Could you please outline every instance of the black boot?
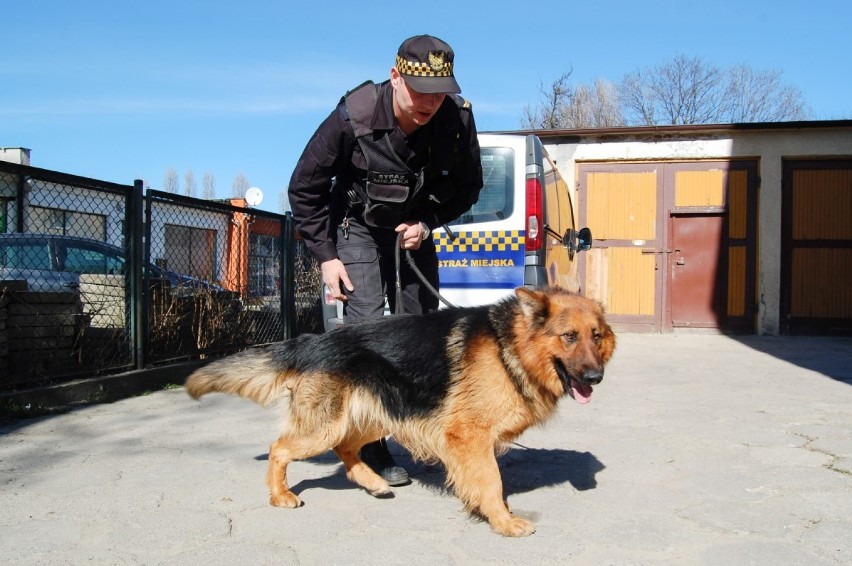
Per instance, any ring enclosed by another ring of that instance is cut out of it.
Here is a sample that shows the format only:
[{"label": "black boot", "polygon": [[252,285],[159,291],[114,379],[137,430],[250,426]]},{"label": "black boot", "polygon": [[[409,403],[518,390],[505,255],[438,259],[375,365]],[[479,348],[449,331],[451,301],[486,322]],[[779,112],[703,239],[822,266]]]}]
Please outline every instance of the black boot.
[{"label": "black boot", "polygon": [[382,439],[362,446],[360,453],[360,457],[372,470],[378,474],[391,486],[398,486],[406,484],[409,480],[409,476],[406,470],[396,464],[388,449],[387,441]]}]

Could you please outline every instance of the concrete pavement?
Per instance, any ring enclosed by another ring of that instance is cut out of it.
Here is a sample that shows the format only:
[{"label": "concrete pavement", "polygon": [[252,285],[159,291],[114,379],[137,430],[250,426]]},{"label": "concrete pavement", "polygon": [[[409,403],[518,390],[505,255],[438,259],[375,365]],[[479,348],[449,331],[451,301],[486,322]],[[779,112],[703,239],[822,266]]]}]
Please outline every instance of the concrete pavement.
[{"label": "concrete pavement", "polygon": [[394,498],[376,499],[350,484],[333,454],[290,466],[292,489],[306,502],[301,509],[287,510],[267,506],[266,449],[277,433],[277,415],[242,399],[213,394],[196,403],[181,390],[169,390],[47,417],[17,421],[0,427],[0,564],[521,564],[563,564],[836,565],[852,563],[852,339],[620,334],[617,352],[588,406],[565,399],[556,418],[545,427],[528,431],[500,460],[507,498],[515,512],[537,523],[537,532],[529,538],[507,540],[465,514],[459,501],[443,489],[443,469],[411,463],[403,449],[391,447],[413,474],[412,484],[394,489]]}]

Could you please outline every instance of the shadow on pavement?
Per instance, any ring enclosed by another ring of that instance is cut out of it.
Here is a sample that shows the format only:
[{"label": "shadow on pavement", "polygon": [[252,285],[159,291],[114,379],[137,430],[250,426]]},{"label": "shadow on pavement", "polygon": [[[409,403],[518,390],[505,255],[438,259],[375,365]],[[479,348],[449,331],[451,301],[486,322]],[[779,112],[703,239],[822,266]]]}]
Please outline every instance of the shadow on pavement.
[{"label": "shadow on pavement", "polygon": [[[504,497],[531,491],[541,488],[569,483],[579,492],[597,488],[596,474],[606,468],[592,453],[558,449],[545,449],[527,448],[515,443],[509,451],[498,458],[504,489]],[[414,462],[407,454],[400,455],[401,447],[393,450],[397,463],[408,470],[413,481],[439,492],[447,492],[445,485],[446,475],[443,465]],[[335,490],[359,489],[346,478],[343,466],[339,463],[334,473],[315,478],[301,480],[290,488],[297,494],[304,490],[315,488]],[[309,462],[328,465],[339,462],[332,451],[310,459]],[[264,461],[268,459],[268,453],[257,456],[255,460]]]},{"label": "shadow on pavement", "polygon": [[753,349],[797,366],[814,371],[841,382],[852,385],[852,337],[804,336],[768,336],[744,335],[742,336],[731,336],[731,338]]}]

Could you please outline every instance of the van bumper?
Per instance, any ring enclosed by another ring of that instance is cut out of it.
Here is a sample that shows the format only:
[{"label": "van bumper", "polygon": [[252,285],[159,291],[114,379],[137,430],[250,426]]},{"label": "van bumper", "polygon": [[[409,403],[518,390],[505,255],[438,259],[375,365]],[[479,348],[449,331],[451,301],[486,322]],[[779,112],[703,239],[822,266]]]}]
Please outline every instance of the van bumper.
[{"label": "van bumper", "polygon": [[543,266],[530,265],[526,265],[524,271],[524,285],[533,288],[539,288],[546,287],[548,284],[547,272]]}]

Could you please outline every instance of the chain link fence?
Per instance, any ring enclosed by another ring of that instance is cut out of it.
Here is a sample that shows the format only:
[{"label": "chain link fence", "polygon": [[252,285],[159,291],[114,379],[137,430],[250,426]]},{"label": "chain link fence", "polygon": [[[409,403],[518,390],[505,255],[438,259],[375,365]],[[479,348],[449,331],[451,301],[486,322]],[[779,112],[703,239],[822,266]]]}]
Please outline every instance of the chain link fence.
[{"label": "chain link fence", "polygon": [[244,348],[322,329],[318,269],[299,241],[293,239],[291,217],[222,202],[207,201],[150,190],[143,196],[141,184],[121,185],[0,161],[0,390],[10,390],[236,352]]}]

